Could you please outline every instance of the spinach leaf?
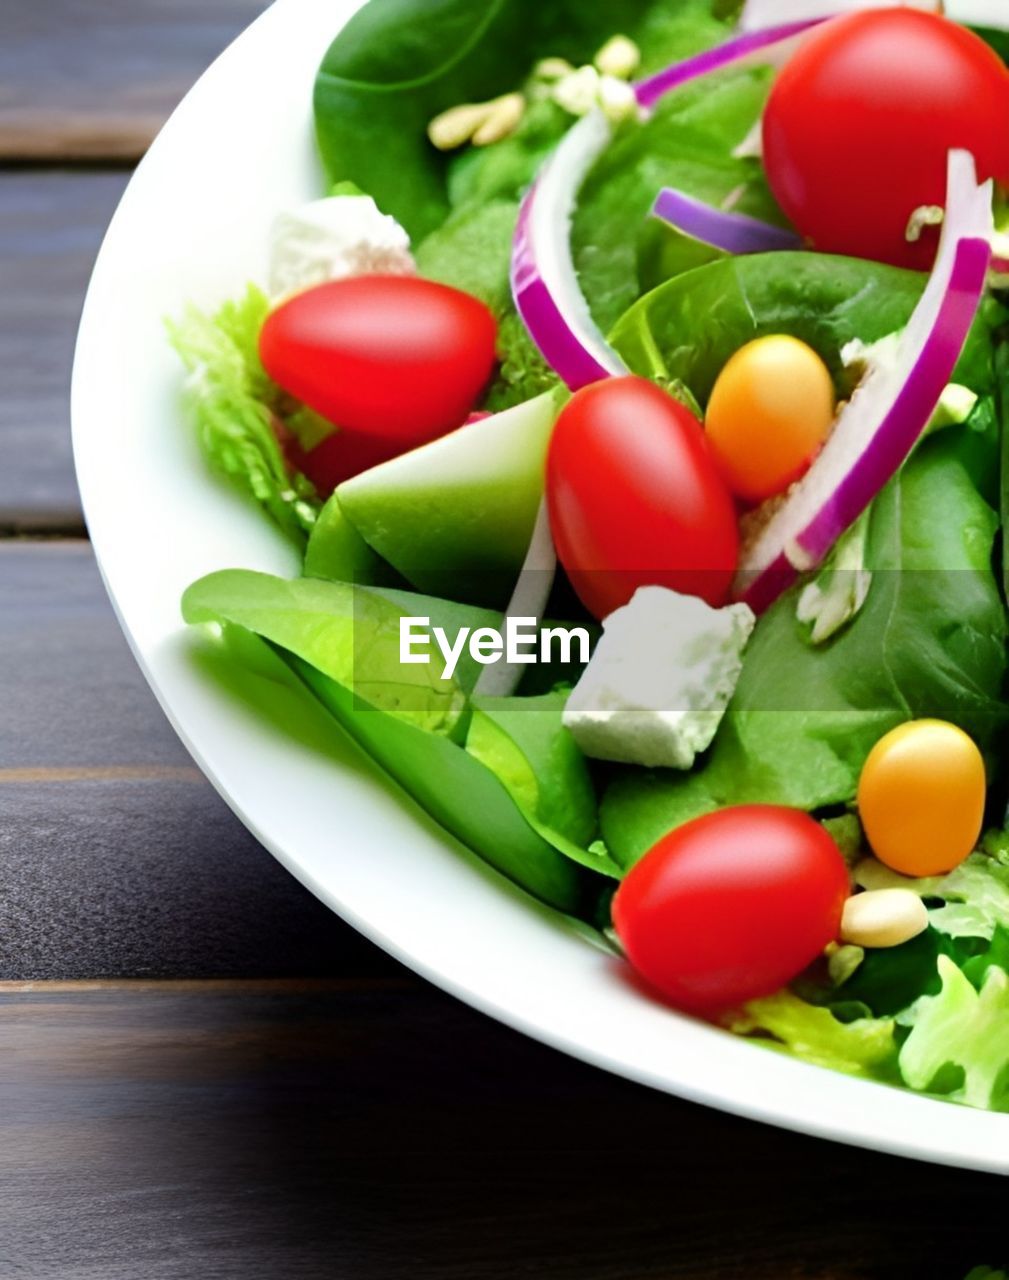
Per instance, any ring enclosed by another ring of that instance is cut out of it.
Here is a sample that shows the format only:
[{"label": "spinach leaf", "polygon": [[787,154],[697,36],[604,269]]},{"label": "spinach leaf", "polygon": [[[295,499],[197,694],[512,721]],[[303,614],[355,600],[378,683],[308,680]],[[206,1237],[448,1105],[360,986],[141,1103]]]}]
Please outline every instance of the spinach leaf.
[{"label": "spinach leaf", "polygon": [[367,544],[344,513],[337,494],[333,493],[319,514],[311,533],[305,554],[303,572],[306,577],[338,582],[386,586],[403,585],[403,580],[390,565]]},{"label": "spinach leaf", "polygon": [[477,296],[489,307],[498,321],[498,342],[499,367],[482,407],[495,413],[532,399],[557,386],[557,377],[543,358],[514,309],[511,296],[510,267],[512,240],[518,212],[518,199],[494,198],[486,203],[475,201],[461,207],[419,245],[415,258],[421,275]]},{"label": "spinach leaf", "polygon": [[859,968],[833,995],[833,999],[842,1002],[859,1002],[868,1007],[875,1017],[892,1016],[906,1010],[919,996],[936,994],[940,987],[937,965],[938,955],[950,952],[948,941],[934,929],[927,929],[916,937],[896,947],[868,950]]},{"label": "spinach leaf", "polygon": [[[720,371],[733,353],[751,339],[770,333],[789,333],[799,338],[818,351],[830,369],[842,394],[851,393],[853,376],[842,368],[840,350],[854,338],[869,344],[905,326],[925,286],[924,275],[866,261],[826,255],[782,252],[725,259],[691,270],[652,291],[627,311],[611,334],[612,343],[636,373],[684,382],[703,406]],[[953,378],[983,396],[993,390],[991,327],[1002,318],[1000,307],[984,308],[972,330]]]},{"label": "spinach leaf", "polygon": [[497,146],[456,158],[440,155],[427,141],[426,126],[438,112],[466,101],[483,100],[520,88],[541,56],[562,56],[577,65],[587,62],[608,38],[619,31],[637,40],[643,51],[645,73],[722,39],[729,28],[713,15],[711,0],[686,0],[674,6],[655,0],[622,0],[617,6],[584,3],[572,0],[371,0],[347,25],[326,52],[315,86],[316,133],[331,181],[353,180],[420,240],[444,222],[452,205],[505,193],[516,197],[568,121],[558,113],[546,130],[541,116],[516,145]]},{"label": "spinach leaf", "polygon": [[[426,615],[451,634],[461,626],[500,626],[500,614],[403,592],[308,580],[289,582],[262,574],[237,570],[213,574],[190,587],[183,598],[183,615],[189,623],[214,622],[240,628],[268,642],[351,737],[439,823],[505,875],[543,901],[566,912],[588,918],[594,909],[593,877],[562,851],[563,840],[550,841],[532,824],[501,779],[461,745],[468,729],[468,695],[479,669],[471,660],[461,665],[457,680],[439,678],[439,664],[403,666],[399,661],[399,619],[403,614]],[[538,772],[544,762],[528,747],[530,766]],[[543,826],[551,815],[544,810]]]},{"label": "spinach leaf", "polygon": [[500,778],[533,827],[571,859],[613,878],[620,878],[621,870],[604,852],[589,851],[597,833],[598,820],[596,794],[586,760],[561,720],[568,692],[557,690],[538,697],[476,697],[465,748]]},{"label": "spinach leaf", "polygon": [[439,226],[447,215],[446,162],[426,140],[426,124],[441,110],[472,98],[483,98],[512,89],[527,70],[525,48],[517,22],[520,6],[506,0],[372,0],[353,17],[325,54],[314,89],[317,137],[330,180],[351,180],[374,197],[382,210],[395,216],[416,239]]},{"label": "spinach leaf", "polygon": [[573,228],[572,245],[582,287],[600,327],[608,330],[642,293],[683,272],[723,256],[716,250],[691,239],[648,215],[661,187],[674,186],[717,207],[733,195],[735,210],[779,224],[786,223],[768,189],[760,162],[754,158],[735,158],[732,153],[759,118],[772,80],[770,69],[757,69],[705,79],[702,83],[686,86],[664,98],[647,124],[626,126],[591,171],[582,190]]},{"label": "spinach leaf", "polygon": [[797,588],[783,596],[760,620],[744,658],[741,679],[711,751],[700,768],[686,776],[667,771],[622,773],[611,785],[600,809],[603,836],[617,861],[628,868],[664,833],[695,816],[725,805],[752,802],[778,803],[808,810],[851,802],[865,755],[885,732],[908,719],[930,715],[958,723],[987,751],[1008,719],[1001,695],[1006,666],[1006,616],[991,567],[991,550],[998,519],[976,489],[961,455],[966,428],[952,428],[925,443],[875,501],[866,556],[875,576],[865,606],[850,626],[822,647],[812,647],[796,617]]},{"label": "spinach leaf", "polygon": [[[618,8],[559,0],[544,5],[540,0],[371,0],[346,26],[325,55],[315,86],[315,109],[318,140],[331,181],[353,180],[419,239],[439,226],[449,214],[448,171],[452,162],[430,146],[425,133],[428,123],[438,112],[466,101],[483,100],[520,88],[540,56],[561,56],[582,64],[618,29],[629,35],[654,32],[657,51],[675,47],[680,28],[690,28],[692,44],[725,29],[710,16],[709,6],[693,0],[669,18],[649,11],[666,8],[649,0],[623,0]],[[531,169],[518,182],[528,181]]]},{"label": "spinach leaf", "polygon": [[326,168],[332,181],[353,180],[403,223],[414,239],[420,273],[481,297],[498,318],[500,368],[485,402],[495,412],[534,397],[557,383],[512,308],[509,278],[511,246],[521,195],[572,119],[549,101],[532,102],[516,134],[490,147],[466,149],[446,157],[428,143],[425,129],[433,116],[447,107],[521,88],[539,57],[562,56],[577,64],[586,62],[617,31],[636,39],[643,52],[645,74],[724,38],[728,29],[711,0],[684,0],[673,7],[657,0],[623,0],[619,6],[587,5],[571,0],[395,0],[373,0],[350,21],[326,54],[315,86],[316,129]]},{"label": "spinach leaf", "polygon": [[500,318],[511,307],[510,271],[510,249],[517,216],[517,203],[512,199],[494,198],[487,202],[464,205],[418,246],[416,257],[419,272],[426,277],[465,291],[480,299]]},{"label": "spinach leaf", "polygon": [[1009,342],[1002,341],[996,350],[995,363],[997,391],[995,396],[999,429],[1001,433],[1000,486],[999,504],[1003,529],[1002,552],[1002,581],[1004,594],[1009,600],[1009,549],[1006,545],[1005,531],[1009,520]]}]

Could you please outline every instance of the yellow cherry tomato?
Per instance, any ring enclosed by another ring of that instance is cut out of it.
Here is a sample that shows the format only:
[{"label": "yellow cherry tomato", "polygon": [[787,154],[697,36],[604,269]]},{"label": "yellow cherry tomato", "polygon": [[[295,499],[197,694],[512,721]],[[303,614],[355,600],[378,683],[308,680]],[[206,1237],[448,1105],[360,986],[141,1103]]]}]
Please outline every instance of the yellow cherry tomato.
[{"label": "yellow cherry tomato", "polygon": [[773,335],[754,340],[737,351],[720,372],[709,401],[704,425],[727,486],[740,498],[756,503],[781,493],[805,472],[827,437],[835,415],[835,394],[829,371],[820,356],[806,344],[788,335]]},{"label": "yellow cherry tomato", "polygon": [[947,873],[961,863],[976,845],[982,826],[986,786],[985,768],[981,753],[971,738],[955,725],[939,720],[925,719],[907,723],[885,735],[872,749],[862,769],[857,796],[859,812],[868,842],[877,858],[896,872],[915,878]]}]

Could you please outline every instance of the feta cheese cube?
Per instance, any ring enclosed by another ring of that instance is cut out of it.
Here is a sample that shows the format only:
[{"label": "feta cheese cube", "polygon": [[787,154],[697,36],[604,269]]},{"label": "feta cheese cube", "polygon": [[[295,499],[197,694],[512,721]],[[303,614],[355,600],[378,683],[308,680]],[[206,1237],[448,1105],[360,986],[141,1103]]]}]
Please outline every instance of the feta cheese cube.
[{"label": "feta cheese cube", "polygon": [[269,287],[274,299],[333,280],[368,274],[416,274],[408,234],[393,217],[382,214],[371,196],[347,194],[317,200],[280,215],[275,221],[271,236]]},{"label": "feta cheese cube", "polygon": [[740,603],[715,610],[702,600],[660,587],[639,588],[630,603],[610,615],[588,667],[568,700],[562,720],[589,757],[644,766],[690,769],[696,756],[711,744],[739,678],[743,651],[756,622],[750,607]]}]

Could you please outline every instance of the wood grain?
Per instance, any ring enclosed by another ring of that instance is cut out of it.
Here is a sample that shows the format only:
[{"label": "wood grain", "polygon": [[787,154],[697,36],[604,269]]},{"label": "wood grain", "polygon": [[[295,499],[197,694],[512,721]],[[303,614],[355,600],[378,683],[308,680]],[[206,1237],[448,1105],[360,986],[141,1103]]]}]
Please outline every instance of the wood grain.
[{"label": "wood grain", "polygon": [[0,543],[0,880],[0,978],[66,978],[87,976],[366,975],[398,973],[398,966],[348,928],[295,882],[249,835],[194,766],[154,701],[118,629],[86,543]]},{"label": "wood grain", "polygon": [[68,397],[74,340],[85,289],[103,233],[127,181],[127,175],[118,173],[0,173],[0,366],[4,389],[0,402],[0,531],[82,531],[82,523],[71,454]]},{"label": "wood grain", "polygon": [[1004,1182],[817,1143],[678,1102],[565,1059],[421,986],[219,984],[0,993],[0,1271],[19,1280],[323,1280],[490,1280],[519,1275],[544,1280],[961,1280],[971,1266],[1005,1256]]},{"label": "wood grain", "polygon": [[4,0],[0,8],[0,160],[137,160],[186,90],[229,42],[267,7],[266,0],[144,0],[132,4],[118,0]]}]

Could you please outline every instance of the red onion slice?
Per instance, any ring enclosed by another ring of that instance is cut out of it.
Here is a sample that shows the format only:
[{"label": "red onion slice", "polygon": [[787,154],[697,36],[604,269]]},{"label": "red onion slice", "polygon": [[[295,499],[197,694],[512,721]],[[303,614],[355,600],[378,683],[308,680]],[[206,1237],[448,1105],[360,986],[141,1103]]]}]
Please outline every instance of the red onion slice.
[{"label": "red onion slice", "polygon": [[[541,171],[522,203],[514,240],[511,269],[512,292],[518,312],[542,356],[571,391],[608,376],[625,374],[628,370],[597,327],[580,288],[570,248],[570,233],[578,192],[592,166],[612,139],[612,128],[601,110],[586,116],[571,128]],[[634,87],[642,109],[650,109],[666,93],[696,78],[733,66],[783,64],[816,20],[776,26],[728,40],[720,46],[677,63]]]},{"label": "red onion slice", "polygon": [[594,162],[606,148],[613,134],[609,122],[600,110],[584,117],[570,130],[546,164],[522,203],[514,240],[511,268],[512,291],[517,311],[545,360],[572,391],[608,376],[627,373],[626,367],[604,338],[593,319],[579,285],[570,247],[570,233],[578,191]]},{"label": "red onion slice", "polygon": [[640,105],[650,109],[667,93],[699,77],[731,67],[738,69],[750,66],[781,66],[791,57],[804,35],[831,14],[792,21],[777,16],[773,24],[763,24],[759,30],[747,31],[693,57],[679,62],[638,83],[634,88]]},{"label": "red onion slice", "polygon": [[743,551],[733,594],[759,612],[773,602],[803,572],[818,567],[835,543],[901,466],[929,422],[944,389],[951,378],[983,296],[991,257],[992,213],[992,182],[978,186],[973,156],[956,149],[949,156],[946,211],[937,259],[926,289],[901,337],[892,361],[872,367],[838,417],[830,438],[804,477],[796,484],[785,502]]},{"label": "red onion slice", "polygon": [[717,209],[679,190],[667,187],[660,192],[653,206],[652,213],[679,231],[695,240],[732,254],[740,255],[780,250],[794,250],[802,247],[801,237],[795,232],[746,215]]}]

